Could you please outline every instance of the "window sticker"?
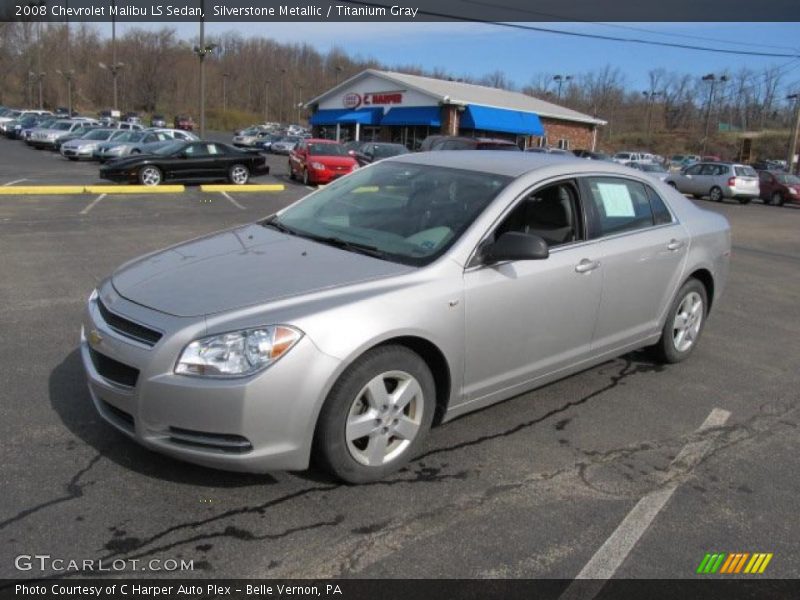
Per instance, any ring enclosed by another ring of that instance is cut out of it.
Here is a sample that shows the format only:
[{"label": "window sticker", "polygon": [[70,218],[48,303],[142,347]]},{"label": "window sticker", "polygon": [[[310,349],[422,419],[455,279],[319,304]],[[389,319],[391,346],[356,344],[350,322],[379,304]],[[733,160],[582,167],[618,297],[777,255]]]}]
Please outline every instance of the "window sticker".
[{"label": "window sticker", "polygon": [[636,215],[632,199],[628,188],[626,184],[597,183],[597,186],[606,216],[609,217],[635,217]]}]

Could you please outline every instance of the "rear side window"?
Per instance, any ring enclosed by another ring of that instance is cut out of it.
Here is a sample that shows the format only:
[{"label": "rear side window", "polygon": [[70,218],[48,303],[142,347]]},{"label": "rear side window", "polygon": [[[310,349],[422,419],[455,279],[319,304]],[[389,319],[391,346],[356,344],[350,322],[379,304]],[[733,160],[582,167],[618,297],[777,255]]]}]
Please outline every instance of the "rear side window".
[{"label": "rear side window", "polygon": [[647,190],[655,225],[670,224],[673,220],[672,215],[664,202],[656,192],[648,185]]},{"label": "rear side window", "polygon": [[604,177],[584,179],[587,190],[585,207],[590,216],[591,227],[590,238],[596,238],[651,227],[655,223],[651,202],[644,184],[620,178]]}]

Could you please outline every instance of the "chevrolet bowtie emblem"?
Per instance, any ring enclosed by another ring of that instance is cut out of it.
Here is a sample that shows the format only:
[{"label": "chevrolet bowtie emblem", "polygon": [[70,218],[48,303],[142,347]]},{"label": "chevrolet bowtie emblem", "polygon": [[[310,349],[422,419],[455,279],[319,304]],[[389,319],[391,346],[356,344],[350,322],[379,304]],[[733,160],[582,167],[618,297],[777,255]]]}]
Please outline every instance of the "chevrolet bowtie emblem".
[{"label": "chevrolet bowtie emblem", "polygon": [[98,345],[102,342],[103,338],[99,332],[95,328],[89,332],[89,339],[90,345],[94,346]]}]

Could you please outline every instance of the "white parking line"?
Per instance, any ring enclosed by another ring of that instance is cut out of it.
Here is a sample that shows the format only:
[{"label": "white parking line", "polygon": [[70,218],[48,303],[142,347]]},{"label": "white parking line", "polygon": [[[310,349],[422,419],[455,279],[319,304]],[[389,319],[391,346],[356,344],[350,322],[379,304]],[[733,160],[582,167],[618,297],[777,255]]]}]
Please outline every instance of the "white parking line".
[{"label": "white parking line", "polygon": [[5,187],[8,186],[11,186],[15,184],[27,181],[29,180],[24,178],[22,179],[20,179],[8,182],[2,185]]},{"label": "white parking line", "polygon": [[[559,600],[590,600],[596,596],[607,580],[613,576],[660,511],[667,503],[677,488],[679,483],[672,483],[643,497],[634,507],[611,535],[588,562],[561,596]],[[688,472],[699,463],[711,448],[714,441],[714,437],[705,438],[687,443],[671,463],[664,476],[667,481],[673,481],[676,476]],[[730,416],[731,412],[718,408],[714,408],[695,434],[724,425]]]},{"label": "white parking line", "polygon": [[81,216],[86,214],[107,195],[104,192],[104,194],[101,194],[96,198],[80,212]]},{"label": "white parking line", "polygon": [[224,192],[220,192],[223,196],[227,198],[233,205],[242,210],[246,210],[246,207],[237,202],[237,201],[226,192],[222,191]]}]

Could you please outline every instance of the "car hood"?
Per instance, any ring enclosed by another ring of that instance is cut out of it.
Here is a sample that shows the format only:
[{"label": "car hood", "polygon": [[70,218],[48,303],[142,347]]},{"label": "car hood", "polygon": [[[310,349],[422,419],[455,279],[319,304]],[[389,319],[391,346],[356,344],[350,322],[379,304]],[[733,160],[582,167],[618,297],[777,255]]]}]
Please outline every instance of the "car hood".
[{"label": "car hood", "polygon": [[97,146],[102,142],[98,140],[78,139],[72,139],[65,143],[64,146],[72,148],[73,147],[93,146]]},{"label": "car hood", "polygon": [[213,314],[401,274],[410,271],[411,267],[339,249],[287,234],[256,224],[251,224],[198,239],[143,257],[121,267],[112,277],[113,285],[120,295],[134,302],[172,315],[186,317]]},{"label": "car hood", "polygon": [[348,156],[330,156],[310,155],[308,158],[309,162],[318,162],[326,166],[333,167],[346,167],[355,165],[357,162],[355,158]]}]

